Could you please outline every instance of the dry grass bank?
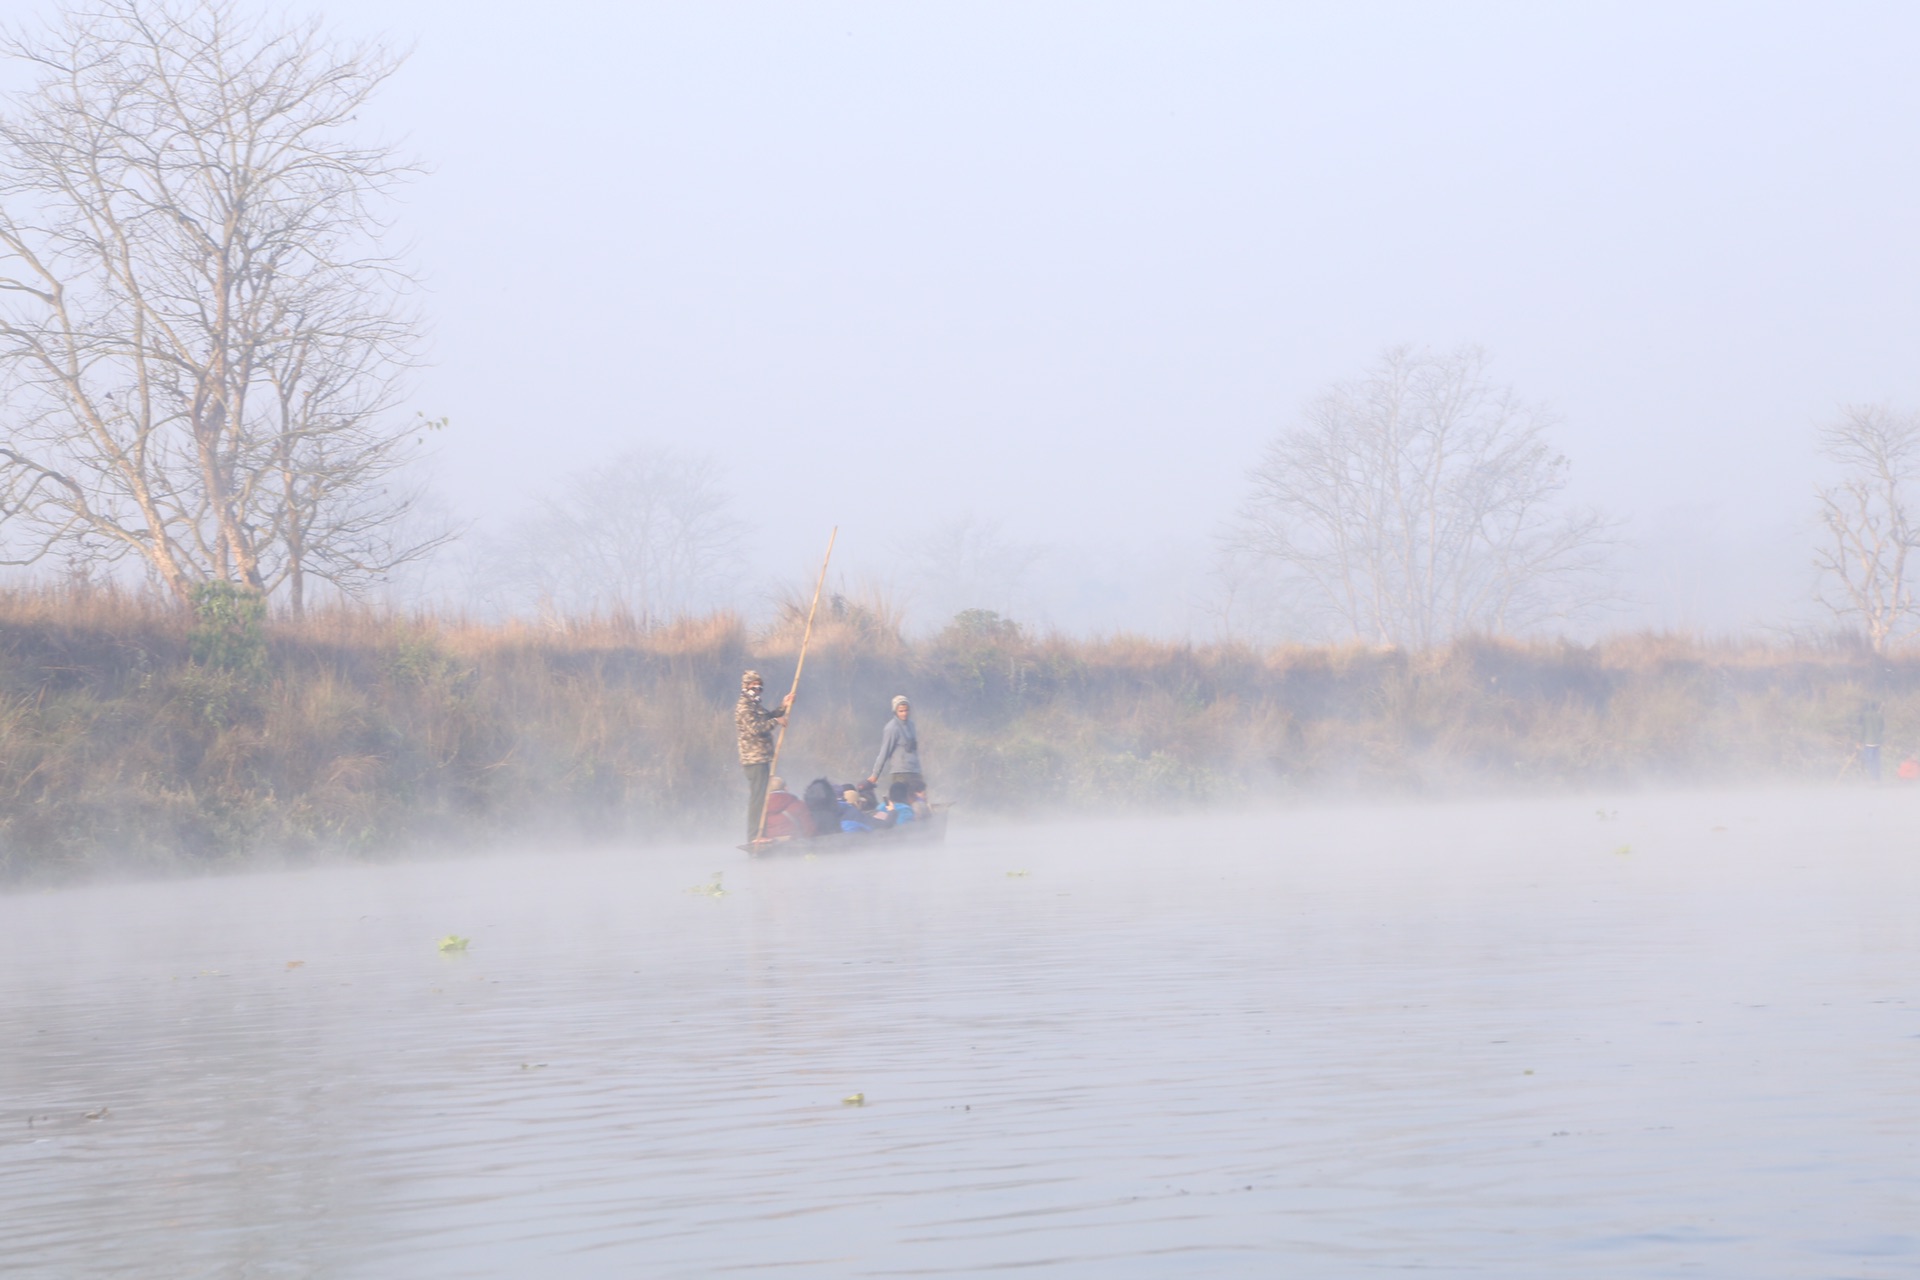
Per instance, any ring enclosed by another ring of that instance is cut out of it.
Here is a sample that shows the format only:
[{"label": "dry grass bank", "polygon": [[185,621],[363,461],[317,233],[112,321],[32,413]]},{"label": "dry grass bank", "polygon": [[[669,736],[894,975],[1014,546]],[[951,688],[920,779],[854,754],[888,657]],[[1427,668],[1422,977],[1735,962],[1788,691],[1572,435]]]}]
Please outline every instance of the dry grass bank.
[{"label": "dry grass bank", "polygon": [[[791,616],[761,635],[726,614],[646,630],[617,620],[586,620],[554,628],[348,610],[264,623],[254,661],[209,648],[173,606],[109,592],[0,592],[0,877],[61,876],[99,866],[225,864],[260,854],[469,842],[540,830],[566,839],[733,833],[742,794],[729,714],[741,668],[759,666],[776,693],[790,680],[800,630]],[[1849,754],[1859,707],[1869,696],[1885,703],[1889,762],[1920,747],[1920,662],[1878,659],[1844,646],[1713,644],[1673,635],[1625,635],[1591,647],[1472,639],[1423,655],[1358,648],[1194,646],[1123,637],[1092,641],[1033,637],[988,615],[966,616],[930,642],[909,644],[886,615],[841,600],[820,625],[782,771],[793,779],[864,774],[892,693],[913,695],[937,789],[980,810],[1096,809],[1195,803],[1306,789],[1394,789],[1753,777],[1833,778]]]}]

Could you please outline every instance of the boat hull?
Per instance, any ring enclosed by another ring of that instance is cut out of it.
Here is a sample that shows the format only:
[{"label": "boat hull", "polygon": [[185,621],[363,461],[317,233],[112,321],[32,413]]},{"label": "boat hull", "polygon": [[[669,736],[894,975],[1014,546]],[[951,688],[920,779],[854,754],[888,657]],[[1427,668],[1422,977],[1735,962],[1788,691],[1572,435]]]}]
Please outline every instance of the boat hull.
[{"label": "boat hull", "polygon": [[743,852],[756,857],[785,854],[851,851],[867,847],[943,843],[947,824],[947,804],[933,805],[931,815],[899,828],[885,828],[867,832],[836,832],[810,836],[800,836],[758,840],[737,847]]}]

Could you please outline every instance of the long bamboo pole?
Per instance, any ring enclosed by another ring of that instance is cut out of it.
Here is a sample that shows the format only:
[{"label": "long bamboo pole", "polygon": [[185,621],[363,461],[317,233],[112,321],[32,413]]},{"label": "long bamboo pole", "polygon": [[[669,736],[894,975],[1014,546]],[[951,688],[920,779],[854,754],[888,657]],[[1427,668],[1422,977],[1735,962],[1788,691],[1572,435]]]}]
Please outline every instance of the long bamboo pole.
[{"label": "long bamboo pole", "polygon": [[[795,672],[785,711],[790,716],[792,700],[796,697],[805,663],[818,606],[837,536],[837,525],[830,534],[829,543],[816,584],[807,619]],[[769,778],[777,775],[778,763],[787,725],[784,716],[777,734],[772,759],[769,766]],[[773,792],[769,789],[756,830],[755,841],[763,840],[768,808]]]}]

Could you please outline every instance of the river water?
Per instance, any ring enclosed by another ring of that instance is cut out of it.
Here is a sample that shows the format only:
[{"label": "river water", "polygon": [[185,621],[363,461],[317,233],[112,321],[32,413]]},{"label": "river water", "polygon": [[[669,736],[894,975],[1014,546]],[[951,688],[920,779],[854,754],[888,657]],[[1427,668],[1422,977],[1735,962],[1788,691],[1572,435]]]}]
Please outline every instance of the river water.
[{"label": "river water", "polygon": [[946,846],[760,860],[713,848],[515,854],[16,893],[0,901],[0,1272],[52,1276],[931,1276],[1002,1270],[1064,1276],[1298,1275],[1920,1277],[1920,795],[1837,791],[1533,800],[967,830],[963,815]]}]

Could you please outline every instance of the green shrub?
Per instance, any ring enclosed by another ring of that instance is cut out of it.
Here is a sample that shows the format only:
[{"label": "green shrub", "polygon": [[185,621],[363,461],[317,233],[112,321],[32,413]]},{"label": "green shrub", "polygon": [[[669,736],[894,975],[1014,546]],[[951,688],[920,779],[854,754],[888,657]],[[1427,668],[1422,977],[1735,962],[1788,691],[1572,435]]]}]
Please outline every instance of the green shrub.
[{"label": "green shrub", "polygon": [[189,653],[194,664],[249,680],[263,675],[267,666],[267,646],[265,634],[266,607],[263,595],[248,586],[224,581],[201,583],[192,590],[192,622],[189,632]]}]

